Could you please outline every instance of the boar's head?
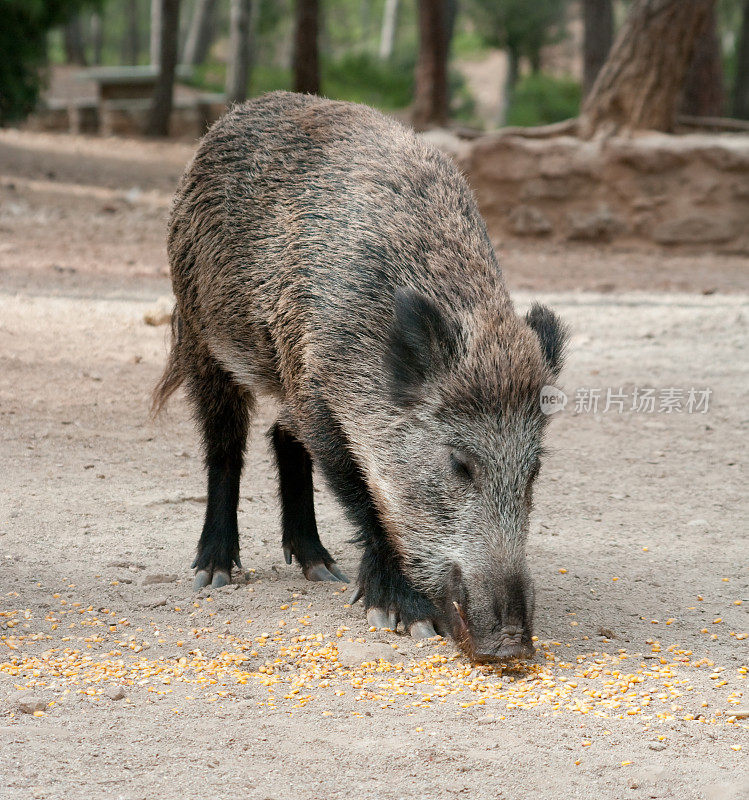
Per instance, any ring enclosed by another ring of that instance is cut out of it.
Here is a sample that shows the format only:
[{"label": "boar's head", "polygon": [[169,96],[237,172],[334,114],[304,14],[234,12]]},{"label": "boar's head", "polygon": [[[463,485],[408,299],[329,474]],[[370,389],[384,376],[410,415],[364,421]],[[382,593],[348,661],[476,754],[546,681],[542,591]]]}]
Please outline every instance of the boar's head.
[{"label": "boar's head", "polygon": [[564,326],[552,311],[537,304],[521,319],[504,298],[449,309],[413,289],[397,289],[385,360],[390,392],[398,414],[395,460],[399,475],[388,510],[404,569],[415,588],[430,598],[443,615],[442,625],[473,660],[503,660],[532,654],[534,588],[526,565],[525,548],[534,485],[543,455],[542,439],[547,420],[540,407],[541,388],[555,379],[561,369],[567,334]]}]

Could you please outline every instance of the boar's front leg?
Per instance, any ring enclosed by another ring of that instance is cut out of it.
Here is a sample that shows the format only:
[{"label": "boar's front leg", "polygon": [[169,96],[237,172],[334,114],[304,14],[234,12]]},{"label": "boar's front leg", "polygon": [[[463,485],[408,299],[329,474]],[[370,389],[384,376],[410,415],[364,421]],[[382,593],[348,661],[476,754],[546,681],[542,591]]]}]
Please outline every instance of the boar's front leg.
[{"label": "boar's front leg", "polygon": [[439,615],[431,601],[415,590],[403,573],[394,550],[382,533],[366,529],[360,537],[366,542],[359,572],[359,594],[363,597],[369,623],[375,627],[394,629],[400,621],[415,639],[429,638],[436,635],[435,624],[439,624]]},{"label": "boar's front leg", "polygon": [[400,559],[381,522],[362,470],[356,462],[345,433],[326,403],[322,402],[317,406],[308,431],[308,440],[317,465],[322,469],[328,483],[343,505],[349,517],[359,530],[356,540],[364,549],[358,580],[359,587],[353,601],[363,597],[369,623],[377,627],[395,629],[399,622],[416,638],[424,638],[435,635],[434,625],[440,623],[440,616],[432,602],[413,587],[403,572]]},{"label": "boar's front leg", "polygon": [[316,523],[313,496],[312,461],[304,445],[277,422],[269,432],[277,463],[282,516],[282,544],[286,564],[292,564],[292,556],[296,557],[307,579],[313,581],[332,581],[339,580],[347,583],[348,579],[320,541]]},{"label": "boar's front leg", "polygon": [[229,583],[233,562],[240,568],[237,510],[244,451],[246,443],[250,412],[254,404],[254,397],[238,387],[210,356],[196,356],[192,360],[189,382],[189,394],[202,430],[208,479],[207,507],[202,533],[198,544],[196,557],[192,565],[196,570],[194,586],[199,589],[209,584],[216,588]]}]

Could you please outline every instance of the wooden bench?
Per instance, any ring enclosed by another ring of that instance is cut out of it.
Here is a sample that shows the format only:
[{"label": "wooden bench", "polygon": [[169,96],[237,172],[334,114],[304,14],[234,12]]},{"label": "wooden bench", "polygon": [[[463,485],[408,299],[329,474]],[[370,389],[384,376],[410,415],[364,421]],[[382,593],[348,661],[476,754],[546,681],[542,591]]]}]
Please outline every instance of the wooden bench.
[{"label": "wooden bench", "polygon": [[[95,67],[82,70],[76,77],[80,80],[94,83],[97,88],[97,96],[100,104],[112,100],[135,100],[150,99],[153,94],[158,76],[158,68],[154,66]],[[183,81],[189,79],[192,74],[191,68],[184,66],[178,66],[176,72],[176,78]]]}]

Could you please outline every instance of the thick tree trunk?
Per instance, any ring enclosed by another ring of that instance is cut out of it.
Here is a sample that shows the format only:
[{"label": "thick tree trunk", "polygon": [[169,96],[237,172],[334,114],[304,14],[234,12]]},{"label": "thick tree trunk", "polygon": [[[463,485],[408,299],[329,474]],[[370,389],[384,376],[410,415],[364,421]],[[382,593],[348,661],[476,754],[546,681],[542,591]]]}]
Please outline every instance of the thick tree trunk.
[{"label": "thick tree trunk", "polygon": [[65,54],[67,63],[82,66],[86,66],[87,60],[86,60],[81,17],[77,14],[65,25],[63,33]]},{"label": "thick tree trunk", "polygon": [[193,15],[191,20],[184,51],[183,63],[193,67],[203,63],[207,57],[215,32],[216,0],[196,0]]},{"label": "thick tree trunk", "polygon": [[583,105],[580,121],[580,135],[587,138],[599,130],[637,129],[672,130],[681,96],[685,76],[691,60],[695,42],[716,0],[636,0],[618,36],[610,54]]},{"label": "thick tree trunk", "polygon": [[162,0],[151,0],[150,27],[150,63],[155,66],[159,65],[161,42],[162,12]]},{"label": "thick tree trunk", "polygon": [[318,46],[319,20],[319,5],[318,0],[296,0],[295,17],[294,51],[293,56],[294,90],[301,93],[318,94],[320,90],[319,59]]},{"label": "thick tree trunk", "polygon": [[608,56],[613,39],[613,17],[612,0],[583,0],[584,33],[583,52],[583,96],[587,96]]},{"label": "thick tree trunk", "polygon": [[749,0],[744,1],[742,25],[737,46],[737,52],[736,75],[733,94],[732,112],[734,117],[741,119],[749,119]]},{"label": "thick tree trunk", "polygon": [[415,92],[413,108],[412,123],[417,130],[424,130],[430,127],[447,125],[449,106],[447,78],[447,67],[449,43],[448,34],[448,5],[446,0],[418,0],[419,42],[419,50],[415,78]]},{"label": "thick tree trunk", "polygon": [[247,98],[248,82],[252,56],[251,30],[252,10],[252,0],[231,0],[230,11],[230,42],[226,89],[226,98],[228,104],[244,102]]},{"label": "thick tree trunk", "polygon": [[140,21],[139,16],[140,8],[140,4],[139,0],[130,0],[126,5],[126,28],[122,46],[122,63],[134,65],[138,63],[140,52]]},{"label": "thick tree trunk", "polygon": [[696,39],[694,53],[685,80],[681,114],[699,117],[720,117],[724,114],[725,98],[723,83],[723,72],[720,42],[718,36],[715,8],[708,13],[702,30]]},{"label": "thick tree trunk", "polygon": [[159,73],[154,92],[147,130],[147,134],[153,136],[167,136],[169,131],[169,124],[172,108],[178,46],[180,0],[154,0],[160,3],[160,30],[161,34],[159,56]]},{"label": "thick tree trunk", "polygon": [[399,0],[386,0],[383,16],[379,49],[379,57],[384,60],[389,60],[392,55],[394,44],[399,4]]}]

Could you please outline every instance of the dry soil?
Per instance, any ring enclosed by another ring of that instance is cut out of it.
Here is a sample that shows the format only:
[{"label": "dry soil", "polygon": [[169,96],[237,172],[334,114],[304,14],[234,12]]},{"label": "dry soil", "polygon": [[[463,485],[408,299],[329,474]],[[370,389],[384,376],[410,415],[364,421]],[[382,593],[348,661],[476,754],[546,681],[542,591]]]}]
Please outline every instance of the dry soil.
[{"label": "dry soil", "polygon": [[[571,400],[550,426],[550,454],[541,473],[528,551],[537,586],[538,658],[523,671],[474,669],[441,639],[418,643],[399,633],[371,631],[342,584],[312,584],[283,562],[272,468],[263,433],[273,421],[272,405],[263,406],[253,429],[239,509],[244,573],[229,587],[193,595],[189,565],[201,522],[205,492],[198,440],[181,396],[155,424],[147,418],[148,396],[165,359],[165,328],[144,324],[144,314],[170,293],[165,271],[164,226],[170,192],[191,151],[189,146],[0,132],[0,735],[0,795],[4,798],[387,798],[747,798],[747,609],[746,534],[749,522],[744,465],[749,427],[747,259],[575,248],[503,248],[502,261],[520,309],[537,296],[555,306],[575,331],[563,385]],[[358,551],[346,541],[352,533],[324,485],[317,486],[316,503],[322,538],[349,574],[356,574]],[[658,410],[670,388],[711,390],[707,413]],[[576,390],[603,389],[599,414],[576,408]],[[630,411],[634,389],[655,389],[655,411]],[[604,410],[607,387],[627,395],[624,411]]]}]

